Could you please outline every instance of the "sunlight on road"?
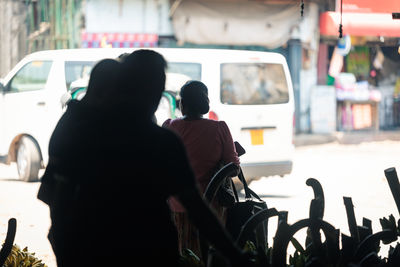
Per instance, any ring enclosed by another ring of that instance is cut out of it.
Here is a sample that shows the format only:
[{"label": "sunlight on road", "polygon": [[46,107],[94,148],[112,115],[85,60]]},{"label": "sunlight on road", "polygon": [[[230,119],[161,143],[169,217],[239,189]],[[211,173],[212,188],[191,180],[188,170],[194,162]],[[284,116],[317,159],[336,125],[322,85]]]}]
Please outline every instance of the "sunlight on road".
[{"label": "sunlight on road", "polygon": [[[309,217],[309,204],[314,197],[312,188],[306,185],[306,179],[315,178],[321,183],[325,197],[325,210],[324,219],[345,234],[350,235],[348,228],[347,217],[343,197],[352,197],[357,224],[361,226],[363,217],[370,219],[372,223],[373,233],[381,230],[379,219],[393,214],[397,219],[399,215],[384,174],[384,170],[390,167],[395,167],[400,172],[400,142],[384,141],[356,144],[358,145],[339,145],[334,143],[324,145],[301,147],[296,149],[296,155],[293,173],[282,178],[277,176],[265,178],[251,183],[250,187],[265,200],[269,208],[275,207],[279,211],[288,211],[288,222],[292,223]],[[269,242],[273,242],[272,238],[275,233],[277,222],[272,219],[269,224],[270,230]],[[306,234],[304,230],[295,236],[300,240],[304,240]],[[386,255],[389,246],[384,245],[381,250],[382,255]],[[293,252],[293,248],[289,248],[288,252]]]},{"label": "sunlight on road", "polygon": [[[292,224],[297,221],[309,217],[309,205],[314,196],[312,188],[306,185],[306,179],[315,178],[321,183],[325,197],[325,208],[324,219],[345,234],[349,235],[346,211],[343,201],[344,196],[352,198],[357,224],[361,226],[363,217],[371,220],[374,233],[381,230],[379,219],[393,214],[397,219],[399,215],[384,174],[385,168],[394,167],[400,171],[400,142],[386,141],[346,145],[334,143],[322,145],[306,146],[296,148],[294,167],[292,173],[284,177],[274,176],[254,181],[249,185],[261,198],[265,200],[269,208],[275,208],[279,211],[288,211],[288,222]],[[0,229],[6,229],[8,218],[15,217],[18,223],[17,230],[16,243],[23,247],[27,246],[32,251],[50,267],[55,267],[55,259],[48,241],[47,236],[50,221],[48,207],[37,199],[36,196],[40,183],[26,183],[19,181],[15,165],[8,166],[0,165]],[[273,246],[273,239],[277,226],[277,218],[272,218],[269,223],[269,245]],[[295,236],[303,246],[306,234],[306,230],[301,230]],[[381,245],[381,255],[387,256],[388,245]],[[291,255],[294,251],[293,246],[289,245],[288,251]],[[5,232],[0,232],[0,239],[5,238]]]}]

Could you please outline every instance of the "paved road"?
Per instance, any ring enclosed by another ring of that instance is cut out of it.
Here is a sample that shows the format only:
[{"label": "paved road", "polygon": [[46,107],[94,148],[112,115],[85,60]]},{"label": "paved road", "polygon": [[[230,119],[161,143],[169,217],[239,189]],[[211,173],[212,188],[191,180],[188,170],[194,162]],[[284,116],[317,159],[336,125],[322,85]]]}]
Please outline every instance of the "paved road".
[{"label": "paved road", "polygon": [[36,198],[37,193],[40,183],[28,183],[22,182],[17,179],[18,176],[15,165],[8,166],[0,164],[0,243],[4,240],[6,233],[8,219],[13,217],[17,219],[17,231],[15,241],[21,248],[28,247],[29,252],[34,252],[37,257],[41,259],[50,267],[55,267],[56,265],[54,256],[52,252],[51,247],[47,239],[47,234],[50,224],[49,212],[47,206]]},{"label": "paved road", "polygon": [[[325,195],[325,214],[324,219],[346,234],[349,234],[345,210],[343,202],[343,196],[352,197],[357,223],[361,225],[363,217],[371,219],[374,231],[380,231],[379,218],[393,214],[397,220],[399,216],[384,175],[384,169],[395,166],[400,172],[400,141],[380,141],[346,145],[335,143],[297,147],[293,173],[285,177],[269,177],[251,183],[250,187],[255,191],[267,202],[268,206],[289,212],[289,223],[308,217],[308,208],[313,195],[312,189],[305,184],[306,180],[311,177],[319,180],[323,187]],[[4,240],[7,222],[8,218],[15,217],[18,223],[16,241],[21,247],[26,246],[51,267],[55,267],[55,260],[46,237],[50,221],[47,207],[35,198],[40,183],[24,183],[18,181],[15,166],[8,167],[0,164],[0,240]],[[271,236],[276,228],[276,221],[270,220]],[[306,231],[298,233],[298,239],[303,240]],[[387,248],[383,246],[382,253],[386,252]]]}]

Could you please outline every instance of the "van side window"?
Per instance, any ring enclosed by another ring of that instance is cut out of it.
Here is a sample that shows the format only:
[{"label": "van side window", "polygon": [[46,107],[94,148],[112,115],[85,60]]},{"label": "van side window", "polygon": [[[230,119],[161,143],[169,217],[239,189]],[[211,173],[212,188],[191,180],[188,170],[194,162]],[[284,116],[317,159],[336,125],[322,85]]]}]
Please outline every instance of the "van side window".
[{"label": "van side window", "polygon": [[23,66],[16,74],[12,79],[7,88],[9,92],[20,92],[40,90],[44,89],[47,82],[48,76],[52,65],[52,61],[32,61]]},{"label": "van side window", "polygon": [[65,74],[66,86],[67,90],[69,88],[71,83],[77,80],[82,79],[88,79],[90,75],[90,73],[93,67],[96,63],[95,61],[66,61],[65,64]]},{"label": "van side window", "polygon": [[168,118],[175,118],[181,116],[181,113],[179,109],[179,93],[180,89],[186,81],[191,80],[201,80],[201,63],[175,62],[168,62],[168,66],[166,72],[166,78],[165,91],[161,99],[157,110],[155,113],[157,123],[160,125]]},{"label": "van side window", "polygon": [[287,82],[284,70],[282,64],[262,63],[226,63],[221,65],[221,102],[225,104],[240,105],[254,105],[287,103],[289,100],[289,95]]}]

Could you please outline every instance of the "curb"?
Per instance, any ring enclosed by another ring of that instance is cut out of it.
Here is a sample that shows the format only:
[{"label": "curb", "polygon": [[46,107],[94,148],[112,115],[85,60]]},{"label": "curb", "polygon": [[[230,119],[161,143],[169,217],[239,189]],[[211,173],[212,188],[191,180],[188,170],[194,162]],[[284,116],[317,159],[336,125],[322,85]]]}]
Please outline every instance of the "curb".
[{"label": "curb", "polygon": [[367,130],[363,131],[336,132],[330,134],[296,134],[293,139],[295,147],[315,145],[326,144],[336,142],[340,144],[359,144],[363,142],[393,141],[400,141],[400,130],[393,130],[387,131],[383,130],[375,131],[368,131]]}]

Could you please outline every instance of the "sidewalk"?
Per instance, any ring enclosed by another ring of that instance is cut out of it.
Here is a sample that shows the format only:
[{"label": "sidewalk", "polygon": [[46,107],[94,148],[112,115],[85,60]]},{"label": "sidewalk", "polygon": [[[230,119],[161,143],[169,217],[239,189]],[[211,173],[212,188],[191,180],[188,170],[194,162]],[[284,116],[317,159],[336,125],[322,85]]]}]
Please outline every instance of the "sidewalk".
[{"label": "sidewalk", "polygon": [[392,141],[400,141],[400,128],[395,130],[363,131],[335,132],[331,134],[305,134],[307,133],[296,134],[294,137],[294,143],[296,147],[303,146],[323,144],[335,142],[342,144],[358,144],[364,142],[368,142],[383,141],[387,140]]}]

